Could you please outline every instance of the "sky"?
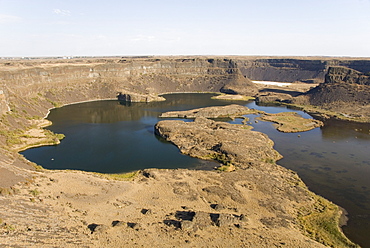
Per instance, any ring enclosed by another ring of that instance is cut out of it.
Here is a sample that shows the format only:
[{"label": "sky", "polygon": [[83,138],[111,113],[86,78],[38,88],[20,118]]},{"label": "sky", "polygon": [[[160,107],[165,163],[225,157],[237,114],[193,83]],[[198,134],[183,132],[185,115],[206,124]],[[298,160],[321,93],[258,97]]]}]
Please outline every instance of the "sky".
[{"label": "sky", "polygon": [[83,0],[0,0],[0,57],[74,56],[195,55],[234,55],[289,56],[335,56],[370,57],[370,0],[218,0]]}]

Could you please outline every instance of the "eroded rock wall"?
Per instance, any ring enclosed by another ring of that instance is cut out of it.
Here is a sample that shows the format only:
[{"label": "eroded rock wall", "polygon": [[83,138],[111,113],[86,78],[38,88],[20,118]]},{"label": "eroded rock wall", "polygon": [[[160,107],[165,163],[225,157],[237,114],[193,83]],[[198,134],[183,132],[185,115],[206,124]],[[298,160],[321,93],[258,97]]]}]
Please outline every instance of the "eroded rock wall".
[{"label": "eroded rock wall", "polygon": [[243,75],[252,80],[267,81],[290,82],[300,81],[310,83],[319,83],[323,82],[329,67],[338,66],[347,67],[358,71],[364,73],[370,72],[370,60],[363,59],[349,59],[327,58],[313,58],[307,57],[305,58],[255,58],[237,59],[236,63]]},{"label": "eroded rock wall", "polygon": [[370,77],[362,73],[355,70],[343,67],[330,67],[325,78],[325,82],[316,87],[308,92],[307,94],[310,98],[310,103],[313,105],[321,105],[330,104],[334,103],[341,102],[349,104],[362,105],[366,105],[370,103]]},{"label": "eroded rock wall", "polygon": [[298,104],[319,106],[321,108],[332,111],[349,118],[361,118],[367,122],[370,115],[370,76],[352,69],[344,67],[330,67],[326,76],[325,77],[325,82],[312,89],[305,94],[294,99],[294,102]]},{"label": "eroded rock wall", "polygon": [[[225,87],[238,93],[253,95],[257,93],[256,87],[247,79],[243,77],[233,61],[229,59],[200,59],[193,59],[117,59],[89,61],[62,63],[54,62],[46,63],[3,65],[0,71],[0,88],[4,93],[4,99],[13,106],[13,110],[19,108],[33,115],[39,115],[51,107],[81,101],[114,98],[120,93],[138,95],[154,95],[171,92],[218,92]],[[142,97],[136,99],[153,99]]]}]

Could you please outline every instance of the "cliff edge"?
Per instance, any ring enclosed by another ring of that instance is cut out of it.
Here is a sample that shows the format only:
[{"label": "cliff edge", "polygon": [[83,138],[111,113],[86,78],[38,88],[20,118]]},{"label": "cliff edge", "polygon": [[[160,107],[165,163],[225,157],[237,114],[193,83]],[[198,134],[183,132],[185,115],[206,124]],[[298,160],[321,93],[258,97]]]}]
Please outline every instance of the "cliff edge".
[{"label": "cliff edge", "polygon": [[325,77],[325,81],[309,91],[305,95],[308,99],[309,104],[321,107],[328,110],[342,114],[345,117],[362,119],[363,120],[370,120],[370,76],[350,68],[342,67],[330,67]]}]

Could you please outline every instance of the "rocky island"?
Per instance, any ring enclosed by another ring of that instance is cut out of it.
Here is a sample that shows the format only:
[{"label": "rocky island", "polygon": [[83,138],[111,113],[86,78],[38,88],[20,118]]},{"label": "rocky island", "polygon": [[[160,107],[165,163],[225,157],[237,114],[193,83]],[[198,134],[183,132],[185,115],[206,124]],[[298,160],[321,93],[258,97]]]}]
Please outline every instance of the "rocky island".
[{"label": "rocky island", "polygon": [[[0,65],[0,244],[6,246],[48,247],[53,246],[125,246],[180,247],[198,246],[217,247],[269,247],[273,246],[298,247],[357,247],[342,234],[339,226],[341,211],[339,207],[309,191],[297,174],[276,164],[280,156],[272,147],[272,141],[264,134],[252,131],[245,125],[234,125],[194,116],[195,121],[190,123],[175,120],[159,122],[156,127],[157,133],[175,144],[183,152],[192,156],[217,160],[231,169],[226,172],[217,171],[169,170],[148,169],[123,175],[107,175],[78,171],[57,171],[45,170],[21,156],[18,151],[32,145],[50,144],[50,140],[57,142],[63,137],[50,133],[46,141],[40,124],[50,109],[72,103],[121,97],[131,101],[147,101],[162,100],[158,95],[171,92],[219,92],[256,97],[262,101],[265,94],[271,96],[264,101],[298,105],[321,116],[347,117],[352,120],[367,121],[369,101],[366,91],[368,84],[367,71],[370,61],[357,59],[307,58],[265,58],[236,56],[224,58],[211,57],[109,58],[100,58],[65,60],[3,60]],[[312,89],[306,93],[294,88],[279,88],[275,87],[260,89],[248,79],[286,81],[312,85]],[[354,106],[348,104],[348,108],[334,109],[339,100],[345,103],[357,102]],[[338,90],[345,98],[329,100],[333,90]],[[236,115],[226,111],[221,117]],[[359,109],[359,115],[352,114]],[[328,69],[338,67],[348,69]]]}]

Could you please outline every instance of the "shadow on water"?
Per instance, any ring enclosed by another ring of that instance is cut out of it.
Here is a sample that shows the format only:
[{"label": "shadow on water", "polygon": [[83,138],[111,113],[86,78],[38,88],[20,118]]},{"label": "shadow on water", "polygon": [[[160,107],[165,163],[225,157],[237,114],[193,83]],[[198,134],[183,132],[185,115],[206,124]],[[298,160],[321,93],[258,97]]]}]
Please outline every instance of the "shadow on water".
[{"label": "shadow on water", "polygon": [[[306,118],[312,118],[308,114],[281,106],[259,106],[252,102],[240,102],[209,99],[214,94],[172,94],[164,96],[167,100],[163,102],[141,103],[129,103],[113,101],[90,102],[66,106],[52,110],[48,118],[54,124],[48,128],[57,133],[63,133],[67,137],[57,146],[50,146],[31,149],[22,152],[26,158],[39,164],[48,169],[72,169],[110,173],[118,173],[147,168],[179,168],[210,169],[218,164],[193,158],[180,154],[178,149],[170,143],[154,135],[154,125],[160,120],[159,116],[162,112],[178,110],[185,110],[209,106],[220,106],[235,103],[244,105],[271,113],[291,111],[297,112]],[[343,229],[350,238],[364,247],[370,247],[370,239],[368,235],[370,228],[370,158],[370,124],[362,124],[330,120],[325,122],[324,127],[301,133],[282,133],[277,131],[270,122],[256,121],[256,115],[248,115],[255,130],[265,133],[275,142],[275,148],[285,157],[277,163],[297,172],[313,192],[323,196],[346,209],[349,213],[350,221]],[[241,123],[240,118],[229,122],[234,123]]]}]

